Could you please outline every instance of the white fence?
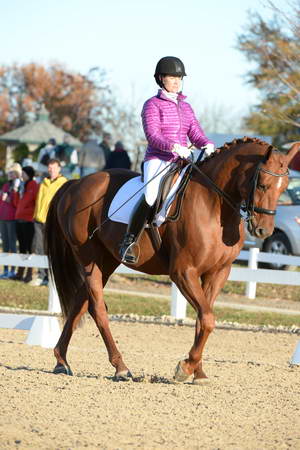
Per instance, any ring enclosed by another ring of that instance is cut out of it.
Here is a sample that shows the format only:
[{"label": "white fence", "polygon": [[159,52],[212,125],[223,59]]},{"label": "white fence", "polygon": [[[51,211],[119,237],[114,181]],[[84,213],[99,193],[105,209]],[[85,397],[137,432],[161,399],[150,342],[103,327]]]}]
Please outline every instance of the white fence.
[{"label": "white fence", "polygon": [[[280,284],[300,285],[300,273],[286,271],[257,269],[257,265],[259,261],[264,262],[278,263],[296,266],[300,266],[300,258],[297,257],[260,253],[258,249],[251,249],[250,252],[246,251],[242,251],[237,259],[242,260],[248,260],[248,268],[239,268],[233,267],[230,273],[229,280],[246,282],[246,295],[251,298],[255,298],[256,288],[256,282]],[[16,314],[6,314],[0,314],[0,328],[13,328],[26,330],[30,330],[25,343],[32,345],[38,345],[47,348],[53,348],[58,340],[61,332],[58,317],[43,315],[32,316]],[[47,256],[0,253],[0,266],[6,265],[10,266],[33,267],[48,268],[48,261]],[[172,283],[171,298],[171,315],[178,319],[186,318],[186,301],[176,286]],[[48,313],[57,313],[61,312],[58,296],[55,288],[50,278],[49,285],[48,308]],[[291,360],[291,364],[296,365],[300,365],[300,343],[299,341]],[[117,268],[116,273],[140,273],[122,265]]]},{"label": "white fence", "polygon": [[[233,266],[228,279],[230,281],[240,281],[246,283],[246,289],[245,294],[250,298],[254,299],[256,294],[256,287],[257,283],[267,283],[289,285],[300,285],[300,273],[296,271],[291,271],[264,269],[257,269],[258,262],[266,262],[277,263],[295,266],[300,266],[300,257],[282,255],[271,253],[260,253],[258,249],[254,248],[249,251],[241,251],[238,260],[248,260],[248,267],[242,268]],[[0,266],[6,265],[10,266],[35,267],[48,268],[48,260],[46,256],[42,255],[28,255],[4,253],[0,253]],[[170,314],[178,319],[186,318],[186,300],[175,285],[172,283]],[[50,280],[49,287],[48,312],[60,313],[60,305],[55,287]],[[116,269],[116,273],[121,273],[136,274],[141,273],[122,265]]]}]

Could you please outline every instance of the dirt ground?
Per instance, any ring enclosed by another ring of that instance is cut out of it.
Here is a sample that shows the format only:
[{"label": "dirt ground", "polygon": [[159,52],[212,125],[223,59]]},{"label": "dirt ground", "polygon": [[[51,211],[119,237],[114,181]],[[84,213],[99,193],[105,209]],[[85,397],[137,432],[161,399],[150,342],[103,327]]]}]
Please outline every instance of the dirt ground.
[{"label": "dirt ground", "polygon": [[192,327],[113,322],[111,328],[125,361],[139,381],[113,382],[113,369],[109,364],[104,345],[92,321],[88,319],[84,325],[76,331],[69,349],[69,362],[75,376],[53,375],[51,371],[54,365],[52,350],[29,346],[24,343],[27,332],[15,330],[0,329],[1,354],[0,371],[1,394],[0,399],[0,449],[95,449],[125,449],[130,448],[163,449],[300,449],[300,366],[290,366],[289,361],[300,337],[290,334],[278,334],[222,330],[218,329],[210,336],[205,352],[204,367],[210,379],[209,385],[193,386],[190,381],[182,384],[174,384],[172,378],[177,361],[187,353],[192,343],[194,331]]}]

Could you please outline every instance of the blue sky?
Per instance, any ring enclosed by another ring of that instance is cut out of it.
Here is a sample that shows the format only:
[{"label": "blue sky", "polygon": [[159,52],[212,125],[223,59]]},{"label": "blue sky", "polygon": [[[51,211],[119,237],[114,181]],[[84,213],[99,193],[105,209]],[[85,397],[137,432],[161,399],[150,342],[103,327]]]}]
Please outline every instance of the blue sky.
[{"label": "blue sky", "polygon": [[[134,102],[139,109],[145,100],[157,91],[153,76],[156,63],[162,56],[171,55],[180,57],[185,64],[187,75],[184,85],[184,92],[196,110],[212,104],[222,105],[238,113],[247,111],[258,99],[258,93],[245,84],[245,75],[251,66],[242,54],[235,49],[237,35],[241,33],[247,21],[247,10],[259,11],[265,17],[270,17],[270,11],[261,0],[150,0],[109,0],[43,0],[3,0],[1,4],[1,16],[0,39],[1,45],[0,64],[37,62],[47,64],[53,62],[64,63],[67,69],[87,73],[88,69],[95,66],[105,69],[118,97],[123,101]],[[284,8],[286,3],[284,0],[274,0],[277,5]]]}]

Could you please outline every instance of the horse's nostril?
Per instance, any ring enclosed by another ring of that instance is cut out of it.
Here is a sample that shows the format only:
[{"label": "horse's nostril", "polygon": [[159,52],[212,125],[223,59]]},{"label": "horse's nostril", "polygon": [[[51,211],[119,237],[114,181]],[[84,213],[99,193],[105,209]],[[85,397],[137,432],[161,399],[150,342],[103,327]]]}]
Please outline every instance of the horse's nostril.
[{"label": "horse's nostril", "polygon": [[266,229],[265,228],[261,228],[259,227],[255,229],[255,233],[257,237],[262,238],[263,238],[268,234]]}]

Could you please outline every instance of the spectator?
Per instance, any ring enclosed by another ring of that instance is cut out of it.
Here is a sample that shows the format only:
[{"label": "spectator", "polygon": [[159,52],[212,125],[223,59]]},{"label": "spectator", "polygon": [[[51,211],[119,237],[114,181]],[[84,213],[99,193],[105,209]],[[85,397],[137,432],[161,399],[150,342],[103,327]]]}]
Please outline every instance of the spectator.
[{"label": "spectator", "polygon": [[[22,170],[22,178],[23,182],[21,183],[19,191],[14,194],[14,204],[16,207],[16,212],[15,216],[16,222],[16,232],[19,245],[19,252],[22,254],[32,253],[32,245],[34,233],[34,226],[33,217],[38,189],[38,185],[34,178],[35,172],[32,166],[25,166]],[[30,282],[32,278],[32,268],[27,268],[26,276],[23,278],[25,267],[19,267],[17,273],[10,279],[28,282]]]},{"label": "spectator", "polygon": [[22,167],[29,166],[33,166],[33,160],[31,155],[28,155],[27,157],[22,160]]},{"label": "spectator", "polygon": [[[111,155],[111,150],[110,145],[112,137],[110,133],[104,132],[103,135],[103,139],[100,145],[100,147],[103,151],[105,159],[105,165],[107,164],[110,153]],[[103,166],[99,169],[102,170]]]},{"label": "spectator", "polygon": [[103,169],[105,165],[105,157],[103,149],[98,145],[96,140],[90,139],[82,146],[79,153],[79,157],[80,175],[83,176],[91,174]]},{"label": "spectator", "polygon": [[78,166],[78,155],[76,149],[70,145],[70,136],[66,134],[64,138],[63,144],[57,146],[55,150],[55,157],[60,161],[62,169],[61,171],[62,175],[68,178],[72,178],[73,174]]},{"label": "spectator", "polygon": [[117,141],[115,145],[114,151],[110,153],[105,169],[118,168],[130,169],[131,167],[131,162],[127,152],[124,148],[124,146],[122,142],[121,141]]},{"label": "spectator", "polygon": [[[18,191],[21,181],[21,174],[22,170],[20,164],[14,163],[9,169],[7,174],[8,182],[4,184],[0,192],[0,228],[3,252],[16,253],[16,227],[15,216],[16,208],[13,202],[14,193]],[[9,270],[8,266],[4,266],[4,271],[0,278],[3,279],[7,279],[15,275],[15,267],[13,267]]]},{"label": "spectator", "polygon": [[[50,203],[57,190],[68,180],[63,176],[61,174],[61,166],[59,160],[55,159],[50,159],[48,163],[48,172],[49,176],[44,178],[44,179],[40,185],[37,196],[33,218],[34,218],[34,235],[33,250],[35,254],[44,255],[44,228]],[[37,278],[31,281],[29,284],[33,286],[48,285],[48,271],[45,269],[39,268]]]},{"label": "spectator", "polygon": [[37,171],[43,176],[47,175],[47,169],[48,163],[50,159],[55,158],[56,146],[56,141],[54,138],[50,138],[46,146],[42,147],[40,150],[37,160],[38,165],[37,166]]}]

